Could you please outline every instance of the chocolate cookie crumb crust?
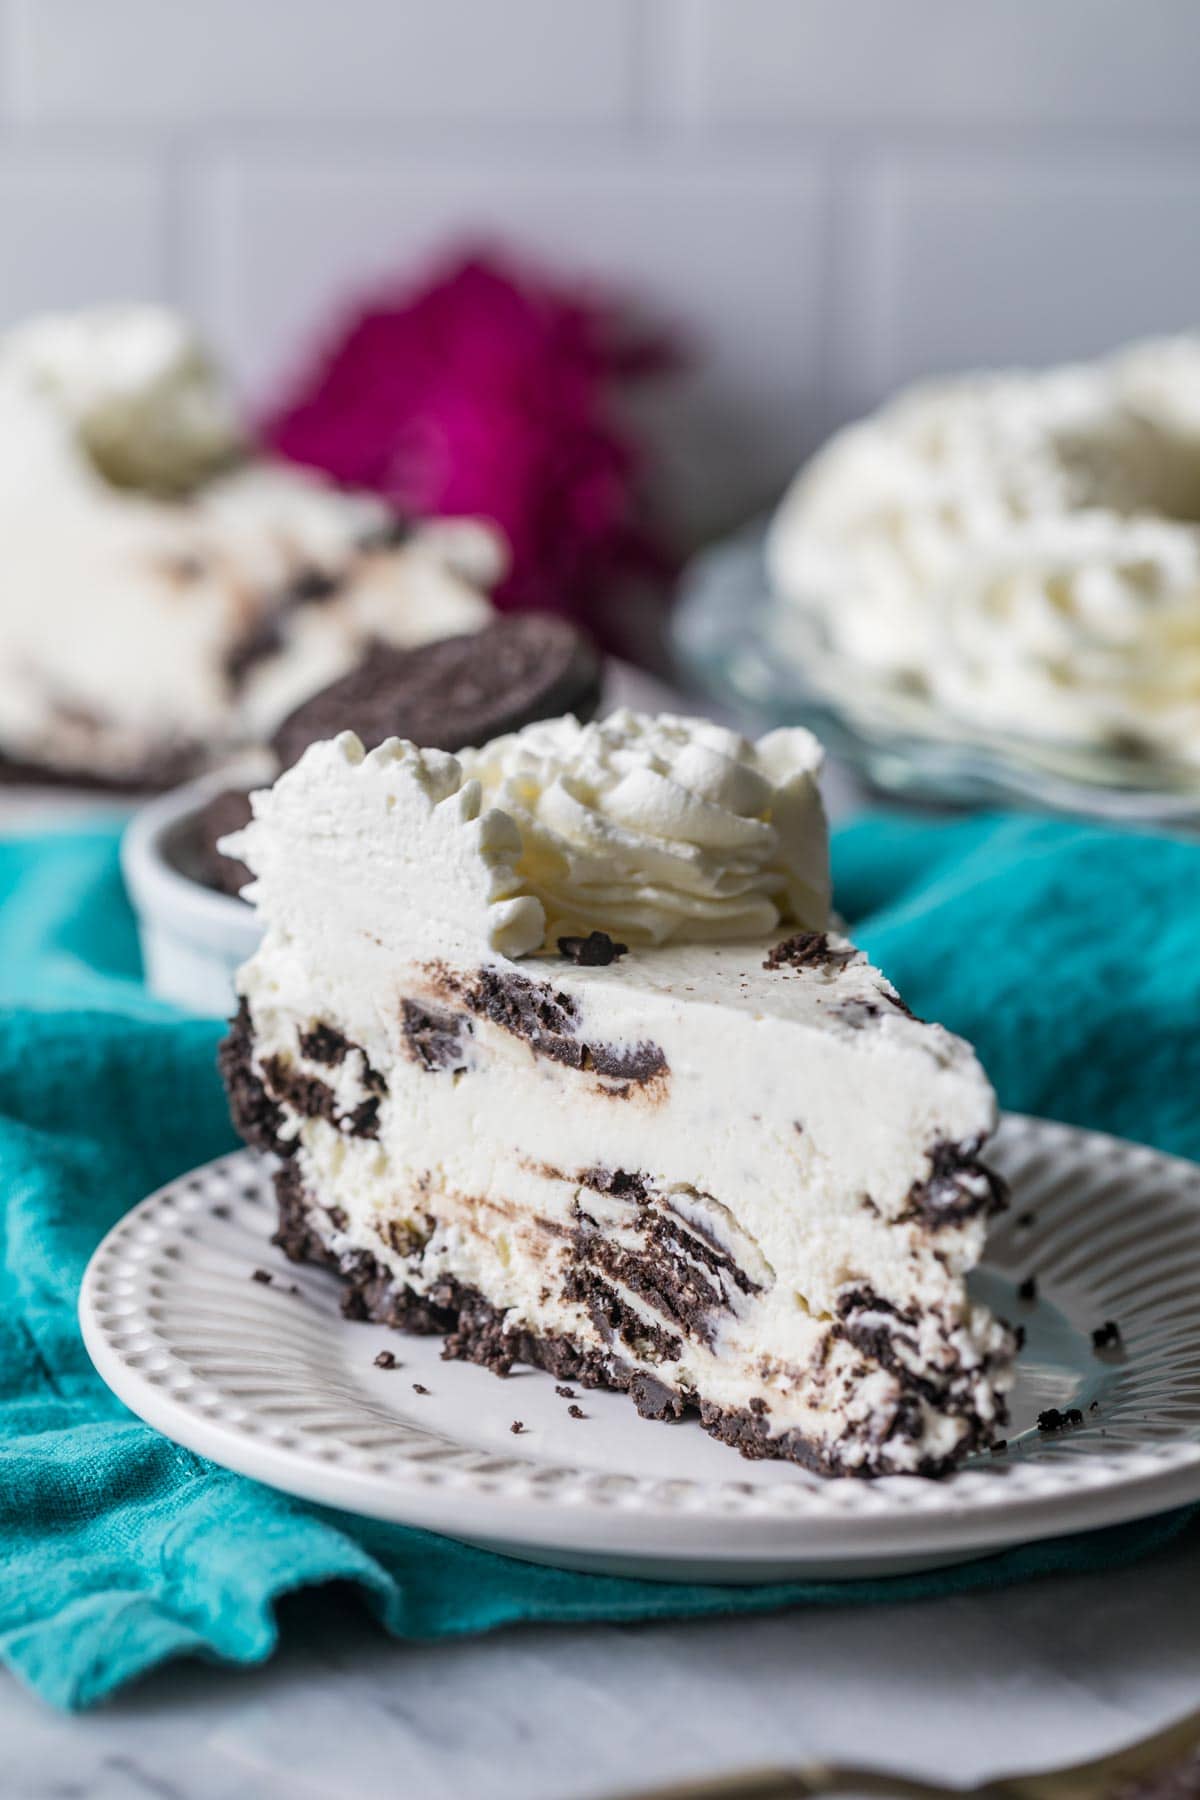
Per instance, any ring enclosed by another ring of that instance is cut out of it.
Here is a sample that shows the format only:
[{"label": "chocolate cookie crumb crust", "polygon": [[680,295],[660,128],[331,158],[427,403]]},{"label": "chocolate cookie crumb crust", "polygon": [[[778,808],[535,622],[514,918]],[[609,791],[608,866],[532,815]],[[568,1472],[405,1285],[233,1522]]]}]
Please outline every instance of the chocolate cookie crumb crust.
[{"label": "chocolate cookie crumb crust", "polygon": [[[553,961],[425,961],[404,964],[361,1004],[346,1009],[320,973],[284,1007],[270,984],[253,986],[222,1057],[236,1119],[254,1143],[279,1155],[280,1242],[292,1258],[326,1264],[342,1278],[346,1314],[441,1337],[445,1355],[505,1373],[520,1361],[552,1371],[561,1387],[576,1382],[624,1390],[650,1419],[698,1415],[701,1426],[748,1457],[785,1459],[836,1474],[942,1473],[988,1446],[1002,1428],[1014,1334],[963,1292],[958,1266],[977,1255],[987,1215],[1003,1203],[1002,1189],[980,1161],[984,1109],[960,1109],[958,1129],[896,1131],[898,1168],[846,1149],[847,1175],[830,1209],[812,1162],[830,1154],[829,1103],[818,1089],[797,1140],[786,1094],[769,1119],[740,1089],[734,1117],[750,1123],[709,1160],[687,1041],[666,1010],[607,1007],[610,974],[572,975]],[[782,981],[802,1008],[831,1008],[823,975],[759,977],[766,988]],[[794,1251],[757,1189],[795,1216],[814,1239],[811,1254]],[[859,1051],[836,1032],[836,1082],[850,1081]],[[662,1104],[672,1130],[660,1135],[656,1109]],[[609,1098],[618,1086],[630,1092],[620,1109]]]},{"label": "chocolate cookie crumb crust", "polygon": [[[373,1259],[357,1251],[339,1261],[321,1241],[308,1217],[309,1209],[283,1170],[276,1176],[280,1221],[275,1240],[293,1260],[316,1260],[336,1269],[346,1286],[341,1306],[345,1315],[419,1333],[444,1335],[443,1358],[473,1362],[503,1377],[518,1363],[548,1371],[558,1382],[627,1392],[643,1418],[664,1422],[696,1414],[704,1430],[751,1460],[784,1459],[823,1476],[872,1476],[886,1471],[847,1454],[841,1444],[816,1444],[795,1431],[771,1436],[767,1403],[744,1409],[724,1409],[679,1393],[650,1375],[634,1369],[616,1352],[598,1352],[563,1336],[543,1336],[507,1326],[503,1318],[481,1295],[450,1278],[441,1280],[425,1297],[398,1283]],[[918,1417],[915,1406],[900,1406],[880,1443],[914,1430]],[[925,1456],[913,1472],[925,1476],[942,1476],[961,1461],[962,1451],[950,1457]],[[975,1419],[969,1437],[969,1451],[989,1448],[991,1430]],[[583,1410],[572,1405],[570,1416],[580,1418]]]},{"label": "chocolate cookie crumb crust", "polygon": [[243,997],[227,1036],[218,1048],[218,1067],[225,1085],[234,1125],[246,1142],[256,1149],[287,1156],[295,1146],[284,1140],[285,1115],[281,1105],[269,1095],[262,1080],[255,1070],[253,1056],[253,1031],[248,1004]]},{"label": "chocolate cookie crumb crust", "polygon": [[[698,1412],[703,1429],[749,1458],[782,1458],[823,1474],[879,1474],[888,1466],[879,1454],[897,1435],[919,1440],[923,1384],[905,1373],[905,1340],[917,1323],[867,1291],[850,1294],[825,1343],[839,1339],[901,1376],[901,1402],[878,1425],[878,1443],[865,1448],[860,1434],[847,1428],[841,1440],[816,1444],[795,1431],[770,1432],[770,1400],[758,1396],[745,1408],[722,1408],[681,1392],[630,1364],[630,1355],[674,1361],[684,1334],[704,1332],[706,1311],[752,1283],[731,1257],[680,1221],[653,1214],[649,1177],[624,1170],[590,1170],[587,1177],[598,1193],[627,1207],[648,1227],[645,1263],[621,1271],[662,1314],[661,1326],[648,1328],[603,1277],[615,1258],[631,1255],[602,1236],[586,1212],[581,1217],[565,1290],[584,1304],[605,1348],[580,1345],[568,1336],[545,1336],[514,1326],[481,1294],[448,1277],[436,1280],[426,1292],[416,1292],[365,1250],[336,1251],[331,1243],[346,1221],[322,1209],[304,1190],[280,1106],[254,1074],[248,1016],[242,1009],[220,1055],[239,1128],[283,1159],[273,1178],[279,1213],[275,1242],[294,1261],[324,1265],[342,1277],[344,1315],[444,1338],[443,1357],[479,1364],[502,1376],[520,1362],[548,1371],[559,1384],[627,1391],[642,1417],[663,1421]],[[964,1418],[969,1451],[986,1448],[1003,1418],[987,1424],[973,1416],[965,1381],[962,1392],[936,1395],[942,1408]],[[961,1461],[961,1446],[950,1459],[923,1455],[914,1472],[937,1475]],[[421,1247],[415,1237],[404,1249],[419,1262]],[[321,1038],[316,1047],[333,1054],[333,1041]]]}]

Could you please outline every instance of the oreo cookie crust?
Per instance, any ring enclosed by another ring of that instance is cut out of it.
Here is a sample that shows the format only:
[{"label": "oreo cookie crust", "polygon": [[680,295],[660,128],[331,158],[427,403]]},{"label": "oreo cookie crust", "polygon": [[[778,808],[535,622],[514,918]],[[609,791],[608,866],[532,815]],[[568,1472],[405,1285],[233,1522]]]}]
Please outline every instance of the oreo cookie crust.
[{"label": "oreo cookie crust", "polygon": [[[344,1316],[444,1338],[443,1357],[477,1363],[504,1377],[519,1363],[551,1372],[564,1399],[574,1394],[563,1382],[627,1391],[644,1419],[670,1421],[695,1413],[706,1431],[750,1460],[781,1459],[829,1476],[887,1474],[898,1456],[923,1476],[946,1474],[967,1452],[987,1447],[996,1422],[981,1418],[952,1333],[939,1328],[938,1372],[931,1382],[906,1367],[915,1322],[870,1293],[851,1295],[815,1348],[812,1367],[789,1377],[818,1393],[846,1343],[863,1359],[862,1376],[886,1368],[896,1377],[896,1391],[876,1412],[828,1437],[772,1429],[773,1400],[754,1392],[743,1405],[720,1405],[642,1367],[677,1362],[686,1341],[711,1345],[744,1300],[761,1291],[736,1259],[641,1177],[624,1171],[582,1170],[568,1176],[581,1193],[571,1229],[557,1229],[547,1218],[535,1221],[550,1247],[543,1273],[593,1327],[591,1343],[565,1330],[525,1325],[444,1268],[445,1244],[435,1211],[424,1212],[420,1229],[377,1226],[375,1250],[350,1243],[345,1212],[307,1189],[295,1135],[283,1128],[287,1116],[329,1117],[324,1096],[271,1060],[257,1064],[251,1018],[244,1004],[221,1057],[236,1123],[245,1136],[280,1159],[273,1177],[280,1219],[274,1239],[292,1261],[324,1265],[342,1277]],[[958,1446],[947,1456],[922,1442],[927,1405],[941,1409],[961,1424]],[[618,1210],[603,1226],[589,1209],[603,1197]],[[393,1366],[396,1358],[386,1350],[376,1357],[377,1366]],[[493,1205],[485,1209],[511,1228],[511,1220]],[[436,1208],[436,1196],[426,1190],[420,1203]]]},{"label": "oreo cookie crust", "polygon": [[353,729],[368,749],[390,737],[403,737],[421,746],[453,752],[516,730],[535,720],[570,712],[584,721],[594,714],[600,696],[601,668],[600,656],[580,632],[566,621],[547,616],[523,615],[499,620],[476,634],[443,639],[409,651],[376,645],[360,666],[298,707],[280,726],[271,742],[283,769],[293,765],[310,743]]}]

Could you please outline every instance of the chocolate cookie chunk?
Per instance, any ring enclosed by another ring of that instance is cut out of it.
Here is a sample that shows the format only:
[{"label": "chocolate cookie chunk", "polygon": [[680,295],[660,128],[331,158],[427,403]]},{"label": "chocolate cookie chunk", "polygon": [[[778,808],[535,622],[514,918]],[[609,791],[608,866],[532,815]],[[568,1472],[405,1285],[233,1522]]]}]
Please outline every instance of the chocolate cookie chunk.
[{"label": "chocolate cookie chunk", "polygon": [[[584,721],[592,716],[600,698],[601,658],[585,637],[568,622],[547,616],[524,615],[501,619],[479,633],[440,640],[407,651],[377,643],[359,666],[303,703],[279,726],[272,741],[281,772],[297,761],[309,744],[352,728],[370,749],[392,735],[408,738],[422,747],[454,751],[518,729],[534,720],[571,712]],[[196,873],[206,885],[235,896],[252,877],[244,865],[219,853],[216,841],[250,822],[249,796],[239,790],[224,790],[208,801],[197,822]]]},{"label": "chocolate cookie chunk", "polygon": [[223,855],[217,848],[217,840],[242,828],[251,820],[251,807],[248,793],[240,789],[226,789],[212,796],[199,815],[196,824],[196,872],[205,885],[234,896],[252,879],[251,872],[241,861]]},{"label": "chocolate cookie chunk", "polygon": [[311,742],[329,738],[346,729],[354,730],[369,749],[392,736],[407,738],[423,747],[454,751],[518,729],[535,720],[569,712],[584,720],[592,717],[599,699],[601,671],[600,657],[584,637],[566,621],[546,616],[523,615],[501,619],[478,633],[440,640],[408,651],[376,644],[360,666],[302,704],[279,727],[271,743],[283,769],[292,765]]}]

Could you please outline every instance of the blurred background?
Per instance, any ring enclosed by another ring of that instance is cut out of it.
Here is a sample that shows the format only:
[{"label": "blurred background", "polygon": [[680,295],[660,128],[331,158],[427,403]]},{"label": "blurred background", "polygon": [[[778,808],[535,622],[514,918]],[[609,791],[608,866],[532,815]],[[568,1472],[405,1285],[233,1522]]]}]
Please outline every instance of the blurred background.
[{"label": "blurred background", "polygon": [[595,271],[686,333],[695,355],[686,378],[647,389],[638,400],[655,454],[654,486],[683,549],[772,504],[801,457],[839,424],[916,375],[975,364],[1044,363],[1191,323],[1200,286],[1200,33],[1192,0],[1019,0],[970,7],[952,0],[507,0],[504,5],[386,0],[211,0],[188,8],[140,0],[0,0],[0,324],[45,308],[131,297],[165,299],[192,314],[255,403],[273,398],[341,307],[384,277],[415,273],[444,246],[484,233],[568,273]]}]

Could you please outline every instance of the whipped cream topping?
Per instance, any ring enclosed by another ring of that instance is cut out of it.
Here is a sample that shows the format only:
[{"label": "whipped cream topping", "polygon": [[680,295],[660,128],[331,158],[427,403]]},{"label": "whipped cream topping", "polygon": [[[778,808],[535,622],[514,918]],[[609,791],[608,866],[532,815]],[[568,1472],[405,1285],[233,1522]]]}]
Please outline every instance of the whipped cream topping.
[{"label": "whipped cream topping", "polygon": [[[275,939],[310,941],[313,924],[338,899],[348,941],[401,946],[407,955],[450,951],[477,956],[488,947],[515,958],[541,945],[545,917],[538,901],[527,894],[517,870],[522,838],[511,820],[495,808],[484,809],[480,783],[465,779],[457,757],[392,738],[367,753],[357,735],[348,730],[332,740],[315,743],[271,788],[253,793],[251,824],[219,842],[222,850],[246,862],[256,878],[243,892],[258,908]],[[367,877],[346,895],[344,872],[348,860]]]},{"label": "whipped cream topping", "polygon": [[0,337],[0,581],[4,594],[0,655],[0,757],[112,781],[164,781],[265,736],[291,708],[356,664],[373,639],[402,646],[479,628],[492,617],[487,592],[503,571],[506,553],[492,528],[474,521],[437,521],[397,538],[389,511],[375,496],[344,493],[310,471],[241,453],[232,401],[185,323],[155,308],[123,308],[41,320]]},{"label": "whipped cream topping", "polygon": [[980,376],[918,387],[834,438],[797,479],[774,520],[767,549],[772,581],[784,602],[819,621],[831,648],[887,686],[922,690],[946,711],[974,726],[1067,742],[1121,743],[1200,762],[1200,337],[1136,346],[1104,361],[1032,374]]},{"label": "whipped cream topping", "polygon": [[[254,820],[221,847],[248,864],[257,880],[246,892],[271,926],[297,933],[337,888],[348,842],[356,864],[371,870],[370,890],[345,902],[362,913],[363,935],[404,945],[411,956],[452,936],[456,952],[516,956],[555,947],[559,935],[601,929],[632,945],[766,936],[788,922],[818,930],[828,922],[829,884],[826,825],[816,780],[822,753],[806,730],[775,731],[755,744],[706,721],[622,712],[583,728],[571,717],[540,723],[455,757],[392,739],[366,755],[353,732],[314,746],[268,790],[253,796]],[[339,849],[332,849],[327,821],[337,818]]]},{"label": "whipped cream topping", "polygon": [[5,367],[52,403],[77,433],[80,444],[104,478],[118,486],[165,494],[186,492],[243,453],[244,437],[230,390],[186,320],[165,309],[141,304],[43,316],[10,333],[2,348]]},{"label": "whipped cream topping", "polygon": [[572,716],[541,722],[462,755],[463,770],[481,783],[485,801],[513,819],[522,841],[518,873],[546,910],[546,939],[597,927],[636,944],[768,934],[785,920],[816,928],[828,921],[829,891],[826,831],[816,780],[823,755],[815,737],[801,729],[775,731],[755,743],[710,722],[665,715],[652,718],[623,709],[601,722],[581,726]]}]

